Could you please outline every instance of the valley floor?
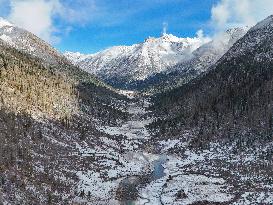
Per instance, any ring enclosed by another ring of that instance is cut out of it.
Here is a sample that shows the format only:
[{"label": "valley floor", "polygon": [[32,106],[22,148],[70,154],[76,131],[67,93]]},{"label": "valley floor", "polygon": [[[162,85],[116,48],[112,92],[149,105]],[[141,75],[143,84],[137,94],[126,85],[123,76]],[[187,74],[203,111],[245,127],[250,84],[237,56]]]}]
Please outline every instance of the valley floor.
[{"label": "valley floor", "polygon": [[[80,120],[65,126],[60,123],[31,121],[27,122],[25,118],[18,118],[12,128],[8,127],[0,127],[3,131],[1,149],[3,157],[0,166],[0,204],[9,205],[18,204],[27,205],[50,204],[109,205],[172,205],[176,204],[185,205],[230,204],[236,205],[255,204],[273,204],[273,177],[272,143],[258,144],[253,148],[246,148],[235,152],[232,145],[221,145],[217,143],[211,143],[208,149],[191,149],[188,142],[193,137],[191,133],[186,131],[177,137],[169,136],[164,138],[149,132],[146,126],[154,120],[148,109],[150,102],[146,99],[134,99],[126,106],[130,117],[118,125],[106,126],[104,122],[100,122],[89,115],[80,115]],[[0,126],[8,122],[14,122],[14,117],[1,113],[0,118]],[[20,127],[23,121],[28,124]]]},{"label": "valley floor", "polygon": [[[87,196],[76,198],[74,202],[90,204],[108,204],[112,205],[119,204],[150,205],[199,204],[273,204],[272,165],[272,159],[261,159],[259,149],[246,151],[240,154],[232,153],[230,147],[225,147],[218,144],[212,144],[208,150],[193,150],[187,147],[187,140],[191,135],[185,132],[179,139],[172,139],[165,140],[152,136],[145,127],[153,120],[149,117],[147,108],[150,103],[146,100],[141,100],[138,102],[132,102],[128,107],[128,111],[131,115],[131,118],[120,126],[110,127],[103,126],[99,129],[112,137],[104,139],[103,143],[106,145],[107,149],[89,149],[79,145],[78,148],[82,156],[92,155],[99,159],[100,170],[96,170],[82,171],[77,173],[80,180],[78,184],[78,192],[84,190]],[[268,145],[264,150],[269,149],[273,145]]]}]

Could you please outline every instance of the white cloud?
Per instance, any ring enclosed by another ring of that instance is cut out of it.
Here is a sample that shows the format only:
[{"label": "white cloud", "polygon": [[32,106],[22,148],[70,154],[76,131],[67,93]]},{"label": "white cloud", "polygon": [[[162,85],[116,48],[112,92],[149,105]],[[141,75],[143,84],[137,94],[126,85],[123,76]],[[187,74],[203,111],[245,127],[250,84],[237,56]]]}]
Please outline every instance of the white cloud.
[{"label": "white cloud", "polygon": [[81,24],[81,25],[94,19],[95,16],[98,15],[100,9],[98,8],[97,7],[95,0],[76,0],[78,1],[72,0],[67,0],[62,2],[67,2],[62,4],[59,10],[59,12],[60,16],[66,21],[73,24],[74,23]]},{"label": "white cloud", "polygon": [[162,32],[163,36],[165,34],[167,34],[168,26],[168,22],[163,22],[163,28]]},{"label": "white cloud", "polygon": [[[45,40],[51,43],[57,43],[60,39],[60,35],[66,35],[71,29],[71,25],[76,24],[76,23],[82,25],[89,21],[92,17],[93,13],[95,10],[95,1],[91,0],[79,0],[75,1],[67,0],[63,1],[61,0],[10,0],[10,12],[7,18],[11,21],[16,25],[25,29],[31,32]],[[55,19],[59,19],[61,23],[57,25]]]},{"label": "white cloud", "polygon": [[37,35],[47,41],[52,42],[56,41],[57,37],[53,34],[56,30],[53,23],[53,16],[59,12],[60,6],[60,2],[57,0],[52,0],[48,1],[44,0],[11,0],[11,9],[10,14],[8,18],[16,25],[25,29]]},{"label": "white cloud", "polygon": [[214,5],[211,11],[212,18],[212,23],[215,28],[219,30],[225,29],[229,27],[247,25],[251,26],[267,17],[268,16],[273,14],[273,0],[221,0],[215,5]]},{"label": "white cloud", "polygon": [[196,32],[196,36],[202,43],[203,44],[210,42],[212,39],[208,36],[204,35],[204,33],[202,29],[201,29]]},{"label": "white cloud", "polygon": [[211,11],[212,15],[212,19],[215,23],[217,27],[221,27],[225,25],[226,24],[228,20],[230,15],[228,7],[228,5],[227,1],[221,1],[223,2],[219,3],[215,6],[214,5]]}]

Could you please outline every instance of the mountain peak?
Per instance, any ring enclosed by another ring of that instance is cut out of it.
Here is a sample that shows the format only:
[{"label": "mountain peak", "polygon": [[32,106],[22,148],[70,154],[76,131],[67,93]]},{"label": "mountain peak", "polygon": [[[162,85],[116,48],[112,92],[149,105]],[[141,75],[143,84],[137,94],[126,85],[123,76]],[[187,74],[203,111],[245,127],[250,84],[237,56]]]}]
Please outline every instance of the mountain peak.
[{"label": "mountain peak", "polygon": [[161,37],[161,39],[166,41],[173,42],[177,42],[181,41],[181,38],[179,38],[171,34],[164,33]]},{"label": "mountain peak", "polygon": [[156,41],[156,38],[154,37],[152,37],[148,36],[150,37],[146,38],[144,42],[152,42]]},{"label": "mountain peak", "polygon": [[1,17],[0,18],[0,28],[7,26],[13,26],[13,24],[12,24],[8,21]]},{"label": "mountain peak", "polygon": [[148,43],[156,43],[160,44],[171,43],[180,43],[185,45],[190,45],[197,44],[197,47],[199,47],[203,44],[208,42],[212,40],[208,37],[203,36],[202,34],[198,34],[194,37],[178,37],[172,34],[164,33],[158,38],[154,37],[149,37],[143,42]]},{"label": "mountain peak", "polygon": [[18,50],[22,51],[39,58],[50,64],[53,64],[68,61],[60,53],[43,40],[38,37],[32,33],[11,23],[7,20],[3,18],[0,17],[0,40],[4,41],[6,44]]},{"label": "mountain peak", "polygon": [[171,34],[167,34],[165,33],[161,35],[162,36],[158,38],[154,37],[153,37],[148,36],[150,37],[146,38],[144,42],[154,42],[158,41],[173,42],[177,42],[181,41],[182,38],[177,37]]}]

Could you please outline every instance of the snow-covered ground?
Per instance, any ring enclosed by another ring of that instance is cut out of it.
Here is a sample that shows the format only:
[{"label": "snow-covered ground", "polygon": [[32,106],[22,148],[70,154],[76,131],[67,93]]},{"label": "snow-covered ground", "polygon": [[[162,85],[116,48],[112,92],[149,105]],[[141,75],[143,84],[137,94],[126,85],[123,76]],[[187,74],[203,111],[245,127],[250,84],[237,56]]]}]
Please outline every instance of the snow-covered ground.
[{"label": "snow-covered ground", "polygon": [[[151,136],[145,126],[152,122],[152,119],[144,117],[147,113],[146,109],[149,104],[146,100],[141,104],[133,102],[129,104],[127,111],[132,115],[130,119],[121,126],[105,127],[101,127],[102,131],[110,135],[118,138],[122,138],[120,145],[113,140],[105,138],[101,141],[108,146],[119,147],[123,147],[123,153],[118,152],[114,149],[103,150],[99,147],[91,149],[82,145],[77,145],[79,152],[82,156],[97,156],[100,165],[105,168],[102,170],[90,170],[86,172],[80,171],[77,174],[80,180],[78,187],[79,192],[83,190],[90,195],[92,203],[103,204],[116,204],[121,203],[117,200],[116,191],[125,179],[134,182],[142,178],[151,175],[150,180],[145,184],[136,183],[138,194],[138,198],[124,203],[139,204],[149,204],[154,205],[161,204],[190,204],[197,201],[205,201],[219,202],[228,201],[234,197],[224,192],[222,187],[227,187],[224,179],[215,177],[207,177],[203,175],[186,174],[181,171],[180,167],[195,163],[195,161],[200,161],[210,154],[203,154],[199,155],[189,152],[185,152],[186,158],[182,158],[171,155],[164,155],[166,159],[162,160],[162,156],[144,152],[139,147],[151,140]],[[176,146],[186,146],[178,139],[174,140],[160,141],[160,146],[165,153]],[[178,200],[177,196],[183,190],[188,198]],[[152,177],[156,174],[161,177]]]},{"label": "snow-covered ground", "polygon": [[[137,140],[141,139],[143,140],[147,140],[150,138],[150,134],[146,127],[144,127],[148,125],[154,120],[150,118],[146,119],[145,120],[144,115],[148,112],[144,109],[147,108],[149,104],[147,101],[143,101],[141,105],[138,104],[140,103],[136,103],[134,102],[129,104],[127,108],[127,112],[132,115],[131,119],[129,120],[125,123],[120,126],[117,126],[113,127],[107,126],[101,127],[101,131],[102,131],[110,135],[120,136],[119,135],[125,136],[129,140]],[[131,145],[128,149],[132,149]]]},{"label": "snow-covered ground", "polygon": [[[133,102],[129,104],[127,111],[131,114],[131,118],[121,126],[115,126],[111,127],[101,126],[100,130],[113,137],[113,139],[107,138],[101,138],[101,145],[91,148],[86,144],[75,144],[78,150],[77,154],[83,157],[94,157],[100,166],[99,170],[78,171],[77,175],[80,181],[77,188],[79,193],[80,192],[84,191],[85,195],[89,195],[88,199],[75,198],[75,202],[90,202],[90,204],[118,204],[116,192],[121,182],[126,179],[132,177],[146,175],[153,171],[153,162],[158,160],[158,156],[153,154],[144,152],[138,148],[141,145],[150,138],[149,133],[145,126],[149,124],[152,120],[143,118],[147,111],[144,109],[148,106],[148,102],[144,101],[141,105]],[[117,143],[118,140],[121,144]]]},{"label": "snow-covered ground", "polygon": [[[273,197],[268,190],[273,191],[273,185],[261,183],[260,186],[265,188],[258,192],[253,189],[248,190],[246,186],[239,191],[234,188],[237,186],[238,181],[234,181],[235,177],[241,183],[253,180],[259,180],[263,181],[267,176],[245,175],[242,164],[255,165],[258,161],[257,157],[251,152],[244,155],[236,155],[231,152],[231,147],[212,143],[209,149],[201,150],[194,150],[189,148],[188,139],[191,139],[190,133],[185,131],[181,138],[171,139],[154,139],[145,126],[149,124],[153,119],[147,117],[147,108],[149,104],[146,100],[141,103],[132,102],[127,106],[127,110],[131,115],[130,119],[121,125],[111,127],[101,126],[99,129],[110,136],[100,138],[100,145],[91,148],[86,144],[76,144],[78,151],[77,155],[84,157],[93,157],[99,168],[86,171],[77,171],[79,182],[77,188],[79,192],[84,191],[85,197],[79,197],[75,198],[75,202],[90,204],[102,204],[113,205],[117,204],[148,205],[160,205],[158,204],[171,205],[178,204],[183,205],[216,203],[231,204],[269,204],[273,201]],[[160,150],[161,154],[150,153],[147,148],[151,143]],[[238,166],[240,169],[231,171],[230,166]],[[134,187],[132,194],[128,187]],[[128,200],[128,196],[132,196],[132,200]],[[121,191],[125,191],[128,195]]]}]

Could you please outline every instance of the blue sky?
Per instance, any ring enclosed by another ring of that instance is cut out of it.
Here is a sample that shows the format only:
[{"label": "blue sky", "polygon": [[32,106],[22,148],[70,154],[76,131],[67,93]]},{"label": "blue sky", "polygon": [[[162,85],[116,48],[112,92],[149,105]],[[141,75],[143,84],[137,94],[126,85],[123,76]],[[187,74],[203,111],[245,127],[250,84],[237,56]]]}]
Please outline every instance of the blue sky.
[{"label": "blue sky", "polygon": [[159,37],[162,31],[164,22],[168,25],[168,32],[179,37],[193,37],[198,30],[202,29],[206,35],[212,36],[216,33],[231,27],[246,25],[252,25],[273,13],[273,0],[164,0],[0,0],[0,15],[17,25],[30,31],[52,44],[61,51],[78,51],[84,53],[93,53],[115,45],[129,45],[141,42],[146,38],[150,36]]},{"label": "blue sky", "polygon": [[[168,0],[156,1],[152,0],[146,1],[142,0],[135,3],[130,3],[134,1],[115,0],[113,1],[104,1],[108,3],[101,6],[105,6],[107,10],[105,16],[101,16],[84,26],[75,25],[70,33],[63,38],[62,42],[58,47],[62,50],[78,50],[82,52],[94,52],[113,45],[129,45],[140,42],[149,36],[160,36],[165,21],[168,25],[168,33],[183,37],[194,36],[198,29],[203,29],[209,32],[208,27],[208,23],[211,15],[210,10],[215,0],[205,0],[201,1],[187,0]],[[65,42],[71,42],[68,44]]]}]

